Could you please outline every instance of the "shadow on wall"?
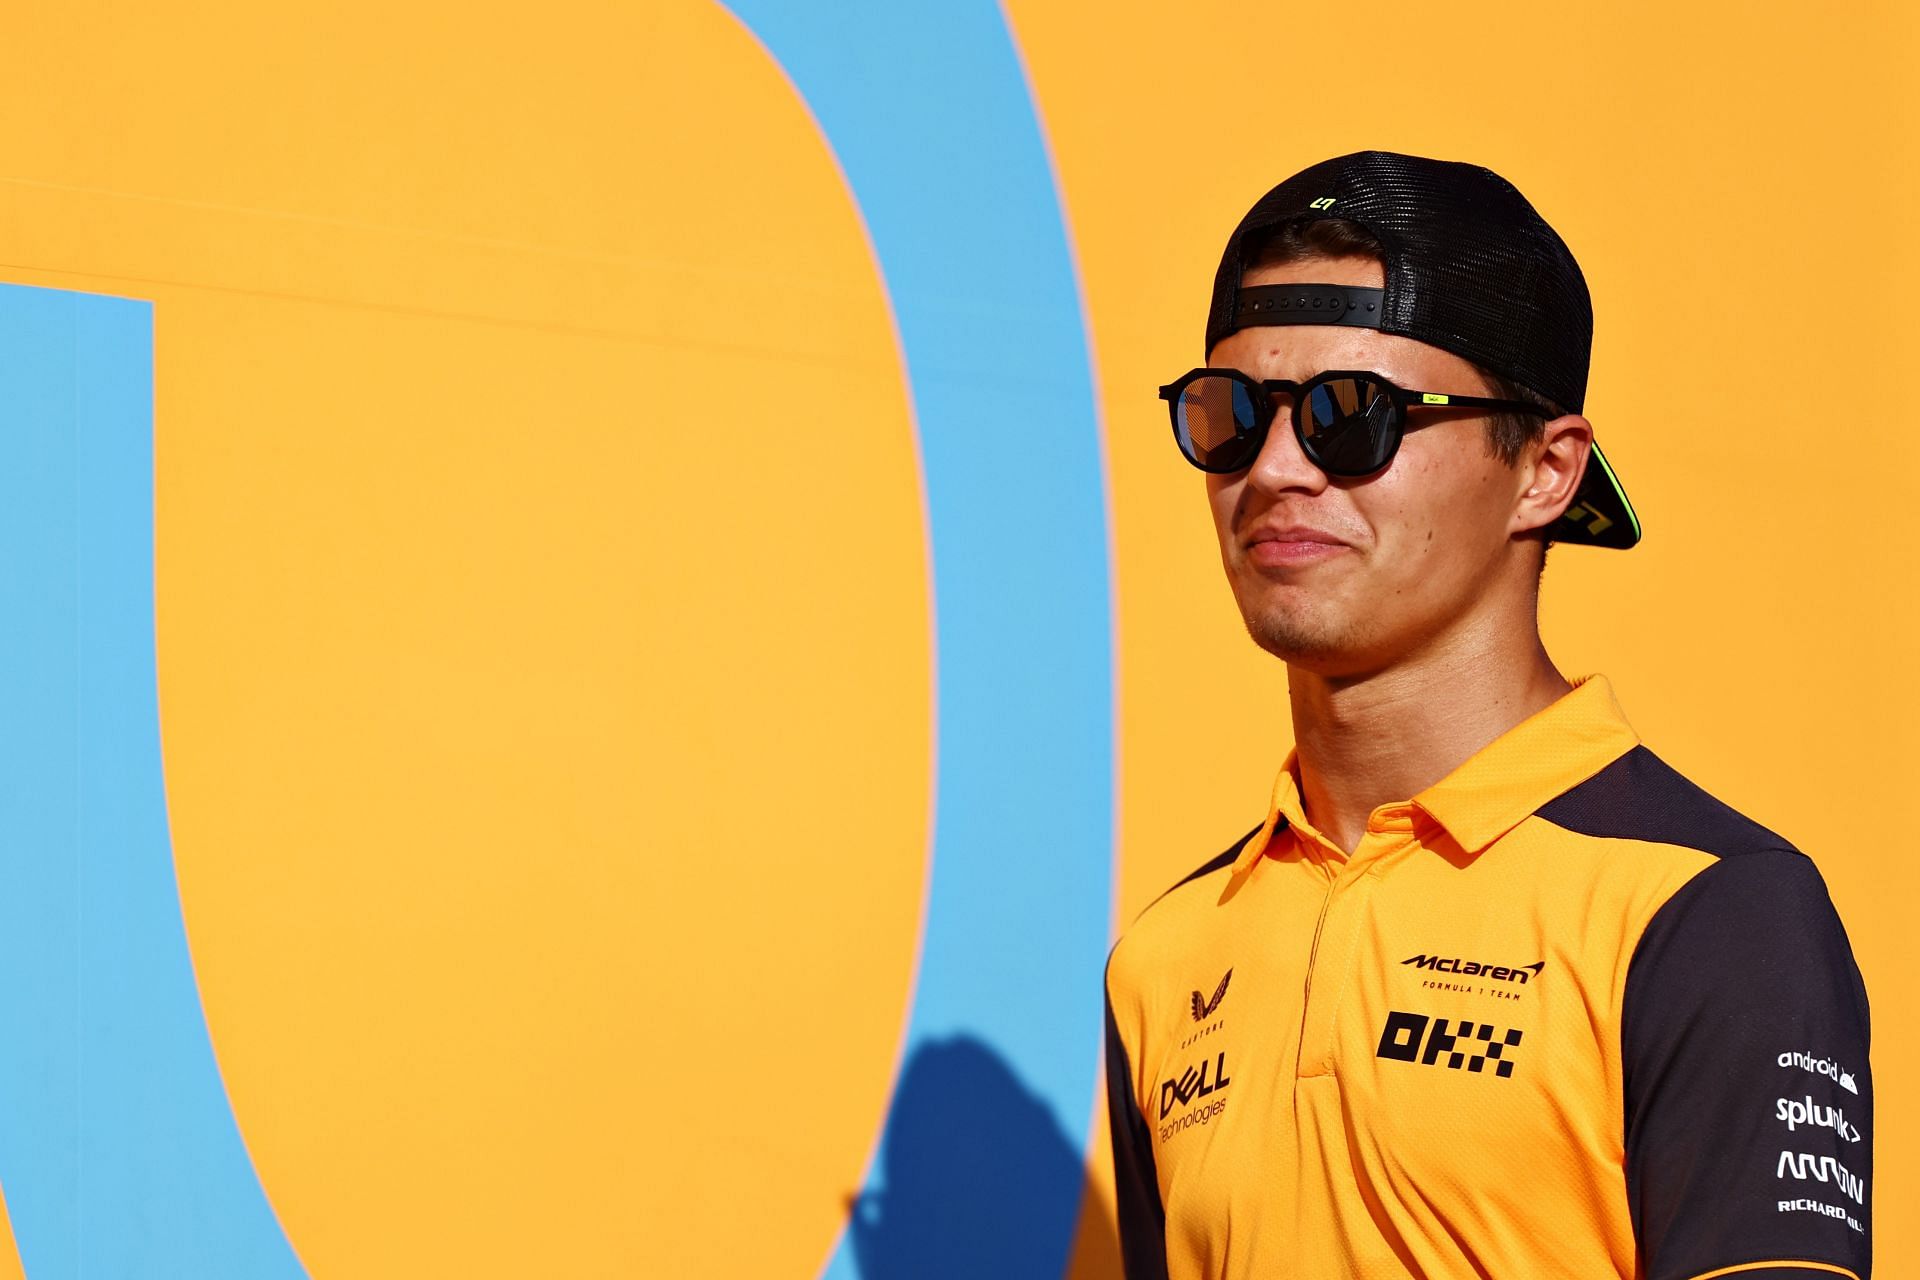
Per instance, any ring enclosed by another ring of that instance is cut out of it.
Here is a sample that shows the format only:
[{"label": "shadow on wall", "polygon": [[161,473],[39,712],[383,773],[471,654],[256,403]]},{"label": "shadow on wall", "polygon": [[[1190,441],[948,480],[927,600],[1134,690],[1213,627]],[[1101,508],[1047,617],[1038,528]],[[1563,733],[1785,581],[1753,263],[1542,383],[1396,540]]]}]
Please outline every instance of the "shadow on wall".
[{"label": "shadow on wall", "polygon": [[[914,1052],[904,1070],[883,1139],[883,1190],[865,1193],[853,1203],[850,1232],[862,1280],[1064,1280],[1072,1251],[1074,1280],[1107,1280],[1121,1275],[1110,1211],[1087,1193],[1083,1153],[1067,1136],[1044,1103],[1024,1087],[1003,1059],[977,1038],[963,1037],[929,1042]],[[1077,1230],[1062,1232],[1062,1222],[1076,1223]]]}]

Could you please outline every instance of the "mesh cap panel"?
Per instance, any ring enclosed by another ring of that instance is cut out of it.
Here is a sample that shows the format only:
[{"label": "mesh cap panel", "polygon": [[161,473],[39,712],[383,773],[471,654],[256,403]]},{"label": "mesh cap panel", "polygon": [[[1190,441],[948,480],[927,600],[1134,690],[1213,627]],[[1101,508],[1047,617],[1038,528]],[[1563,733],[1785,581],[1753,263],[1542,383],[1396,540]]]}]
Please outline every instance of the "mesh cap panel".
[{"label": "mesh cap panel", "polygon": [[1274,187],[1246,214],[1229,239],[1215,281],[1206,332],[1207,350],[1232,331],[1236,297],[1249,245],[1268,229],[1330,218],[1351,220],[1373,232],[1386,247],[1383,330],[1439,346],[1536,391],[1573,412],[1583,408],[1591,344],[1592,310],[1585,279],[1567,246],[1512,184],[1484,167],[1370,150],[1318,163]]},{"label": "mesh cap panel", "polygon": [[[1385,246],[1380,331],[1403,335],[1452,352],[1489,371],[1531,389],[1570,412],[1583,411],[1591,348],[1592,306],[1585,279],[1566,244],[1510,182],[1482,166],[1369,150],[1315,164],[1274,187],[1247,212],[1229,239],[1216,275],[1206,329],[1206,351],[1244,323],[1368,323],[1370,318],[1334,307],[1323,321],[1318,313],[1236,320],[1248,251],[1270,229],[1341,218],[1366,228]],[[1641,525],[1615,473],[1595,442],[1582,482],[1566,513],[1548,531],[1553,540],[1624,549],[1640,541]],[[1303,285],[1302,308],[1313,287]]]}]

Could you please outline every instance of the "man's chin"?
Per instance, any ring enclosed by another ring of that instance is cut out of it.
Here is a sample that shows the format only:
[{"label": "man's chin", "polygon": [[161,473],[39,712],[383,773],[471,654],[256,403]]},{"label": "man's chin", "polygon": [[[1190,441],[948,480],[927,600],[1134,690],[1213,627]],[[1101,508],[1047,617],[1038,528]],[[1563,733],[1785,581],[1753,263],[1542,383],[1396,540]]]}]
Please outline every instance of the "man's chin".
[{"label": "man's chin", "polygon": [[1344,634],[1347,629],[1328,624],[1326,620],[1267,612],[1251,612],[1242,613],[1249,635],[1263,650],[1292,664],[1305,665],[1337,657],[1351,647],[1351,635]]},{"label": "man's chin", "polygon": [[1251,638],[1260,648],[1290,665],[1330,677],[1350,675],[1366,667],[1369,656],[1361,631],[1348,620],[1295,611],[1243,611],[1243,619]]}]

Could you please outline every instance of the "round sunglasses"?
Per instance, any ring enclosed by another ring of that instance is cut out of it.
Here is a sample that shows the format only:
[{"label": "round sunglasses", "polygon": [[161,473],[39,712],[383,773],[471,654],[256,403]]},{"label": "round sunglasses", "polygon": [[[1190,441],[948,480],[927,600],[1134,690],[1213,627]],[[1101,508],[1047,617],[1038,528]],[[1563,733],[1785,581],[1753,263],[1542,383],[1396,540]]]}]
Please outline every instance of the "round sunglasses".
[{"label": "round sunglasses", "polygon": [[1235,473],[1251,466],[1263,446],[1275,414],[1274,393],[1286,393],[1291,398],[1294,433],[1304,455],[1327,475],[1352,478],[1371,475],[1390,463],[1407,428],[1407,411],[1423,408],[1497,408],[1546,418],[1539,408],[1519,401],[1406,390],[1371,371],[1324,371],[1303,382],[1255,379],[1235,369],[1197,368],[1159,389],[1159,397],[1169,402],[1174,434],[1184,457],[1197,468],[1215,474]]}]

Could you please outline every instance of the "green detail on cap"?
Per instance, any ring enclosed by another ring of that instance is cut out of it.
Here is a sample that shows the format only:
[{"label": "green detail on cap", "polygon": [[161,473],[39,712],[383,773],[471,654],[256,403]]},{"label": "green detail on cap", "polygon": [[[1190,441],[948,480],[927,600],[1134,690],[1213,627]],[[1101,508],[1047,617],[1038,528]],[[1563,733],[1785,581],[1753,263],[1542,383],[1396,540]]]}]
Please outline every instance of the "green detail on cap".
[{"label": "green detail on cap", "polygon": [[1334,198],[1329,197],[1317,198],[1310,203],[1310,208],[1318,210],[1330,209],[1335,202]]},{"label": "green detail on cap", "polygon": [[1611,489],[1618,498],[1632,528],[1633,539],[1636,543],[1642,536],[1641,525],[1631,503],[1607,459],[1596,443],[1592,448],[1592,457],[1599,462],[1602,472]]},{"label": "green detail on cap", "polygon": [[1582,501],[1567,513],[1567,517],[1585,528],[1587,533],[1596,537],[1612,526],[1614,522],[1603,513],[1589,503]]}]

